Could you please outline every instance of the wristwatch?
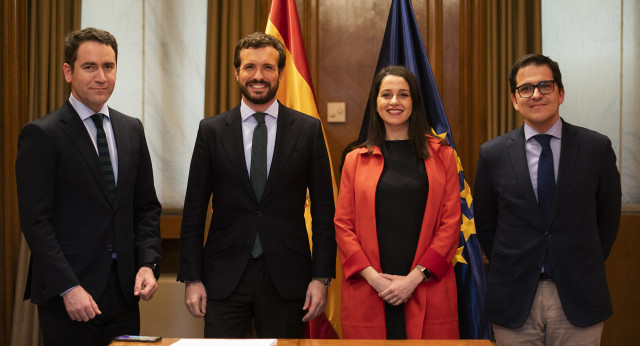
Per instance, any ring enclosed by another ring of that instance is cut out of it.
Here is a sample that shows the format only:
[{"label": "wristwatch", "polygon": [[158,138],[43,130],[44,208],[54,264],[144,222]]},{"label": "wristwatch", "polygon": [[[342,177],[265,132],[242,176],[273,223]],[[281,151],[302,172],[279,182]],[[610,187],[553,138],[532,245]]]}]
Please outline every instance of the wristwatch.
[{"label": "wristwatch", "polygon": [[426,268],[422,268],[421,271],[424,277],[424,281],[427,282],[430,280],[432,275],[430,271],[425,267]]},{"label": "wristwatch", "polygon": [[332,278],[313,278],[313,280],[316,280],[323,284],[326,287],[324,288],[328,288],[332,281]]}]

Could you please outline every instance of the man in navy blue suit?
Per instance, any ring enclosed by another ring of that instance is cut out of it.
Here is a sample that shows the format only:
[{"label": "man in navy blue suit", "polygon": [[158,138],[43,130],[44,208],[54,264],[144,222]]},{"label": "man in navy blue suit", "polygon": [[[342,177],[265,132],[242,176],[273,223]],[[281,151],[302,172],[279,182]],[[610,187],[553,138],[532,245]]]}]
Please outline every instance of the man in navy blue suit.
[{"label": "man in navy blue suit", "polygon": [[524,126],[481,145],[475,181],[474,206],[476,228],[483,251],[490,261],[487,292],[486,313],[493,326],[498,345],[599,345],[604,321],[612,312],[604,265],[617,235],[621,210],[621,185],[614,152],[609,139],[602,134],[570,124],[560,118],[559,109],[565,95],[558,63],[545,56],[531,53],[520,58],[513,65],[509,78],[513,106],[523,116]]},{"label": "man in navy blue suit", "polygon": [[117,66],[117,42],[110,33],[93,27],[68,33],[65,42],[64,75],[72,90],[69,100],[59,108],[43,117],[25,125],[19,136],[16,166],[17,187],[21,228],[31,251],[31,258],[25,297],[37,305],[45,345],[107,345],[115,336],[123,334],[139,334],[140,326],[138,304],[139,298],[150,300],[157,288],[156,279],[161,259],[160,218],[161,206],[156,196],[151,161],[142,124],[138,119],[127,116],[106,105],[115,85]]}]

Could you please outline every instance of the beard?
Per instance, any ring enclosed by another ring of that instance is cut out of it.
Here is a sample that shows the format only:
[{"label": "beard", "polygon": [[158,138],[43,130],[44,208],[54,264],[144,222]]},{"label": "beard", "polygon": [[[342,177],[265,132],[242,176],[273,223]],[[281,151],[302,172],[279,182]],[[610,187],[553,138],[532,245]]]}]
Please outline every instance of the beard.
[{"label": "beard", "polygon": [[[240,90],[243,96],[249,101],[255,104],[264,104],[269,102],[274,99],[278,89],[279,85],[279,78],[274,86],[264,80],[260,81],[254,79],[247,81],[244,85],[239,83]],[[265,94],[253,96],[246,86],[254,83],[259,83],[267,86],[267,90]]]}]

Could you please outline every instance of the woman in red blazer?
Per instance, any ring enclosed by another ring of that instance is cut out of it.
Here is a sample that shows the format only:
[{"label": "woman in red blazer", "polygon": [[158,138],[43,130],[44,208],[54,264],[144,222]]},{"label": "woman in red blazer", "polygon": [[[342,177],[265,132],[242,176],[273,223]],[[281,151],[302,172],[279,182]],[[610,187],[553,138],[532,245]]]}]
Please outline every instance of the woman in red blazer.
[{"label": "woman in red blazer", "polygon": [[370,118],[367,142],[349,153],[345,159],[335,217],[336,237],[344,273],[341,318],[344,338],[374,339],[435,339],[458,338],[457,295],[452,259],[458,246],[460,223],[459,180],[455,153],[445,142],[434,135],[428,122],[416,78],[408,69],[400,66],[391,66],[383,69],[376,75],[369,99]]}]

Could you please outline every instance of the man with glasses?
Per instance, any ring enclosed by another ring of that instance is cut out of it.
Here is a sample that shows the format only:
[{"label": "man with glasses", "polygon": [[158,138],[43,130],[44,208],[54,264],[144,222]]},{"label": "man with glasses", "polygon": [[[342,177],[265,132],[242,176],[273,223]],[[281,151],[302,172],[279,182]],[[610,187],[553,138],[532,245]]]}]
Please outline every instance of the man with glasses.
[{"label": "man with glasses", "polygon": [[604,135],[568,123],[559,117],[559,107],[563,102],[565,93],[558,64],[546,56],[531,53],[520,58],[513,65],[509,78],[513,106],[523,116],[524,126],[481,145],[475,181],[474,198],[475,224],[481,245],[490,263],[487,292],[486,313],[493,326],[498,345],[599,345],[605,319],[612,314],[604,263],[609,254],[617,234],[621,210],[621,185],[614,152],[609,139]]}]

